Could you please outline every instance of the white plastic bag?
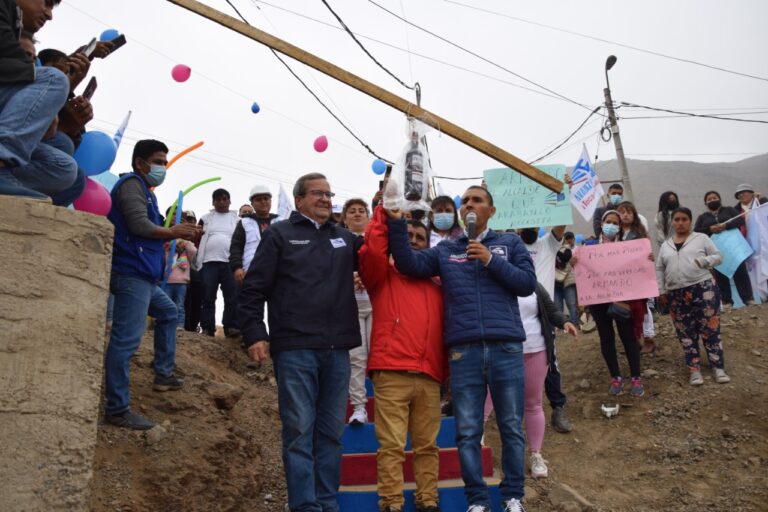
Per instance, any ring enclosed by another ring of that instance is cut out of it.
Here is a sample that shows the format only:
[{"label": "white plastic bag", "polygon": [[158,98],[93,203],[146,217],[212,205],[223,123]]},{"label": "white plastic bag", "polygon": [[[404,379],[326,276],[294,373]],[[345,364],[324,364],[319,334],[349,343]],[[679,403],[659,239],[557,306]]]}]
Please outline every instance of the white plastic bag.
[{"label": "white plastic bag", "polygon": [[420,210],[427,211],[431,209],[428,200],[429,185],[432,175],[428,152],[423,139],[428,130],[428,126],[413,118],[409,118],[407,128],[408,142],[402,151],[393,168],[390,180],[397,188],[397,193],[385,194],[384,203],[385,208],[392,209],[402,209],[408,211]]}]

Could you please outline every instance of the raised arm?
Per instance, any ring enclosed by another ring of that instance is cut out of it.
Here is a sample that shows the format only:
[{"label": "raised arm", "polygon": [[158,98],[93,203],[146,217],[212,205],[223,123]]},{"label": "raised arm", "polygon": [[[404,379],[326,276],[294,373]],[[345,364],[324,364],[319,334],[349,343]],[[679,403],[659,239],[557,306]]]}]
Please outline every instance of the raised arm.
[{"label": "raised arm", "polygon": [[368,291],[374,291],[386,276],[389,263],[388,250],[388,235],[387,216],[380,207],[376,207],[372,218],[366,229],[365,241],[358,252],[359,268],[359,275]]},{"label": "raised arm", "polygon": [[432,277],[439,275],[438,246],[420,251],[413,251],[408,240],[407,225],[405,220],[391,218],[387,221],[389,232],[389,248],[393,256],[397,270],[403,274],[414,277]]}]

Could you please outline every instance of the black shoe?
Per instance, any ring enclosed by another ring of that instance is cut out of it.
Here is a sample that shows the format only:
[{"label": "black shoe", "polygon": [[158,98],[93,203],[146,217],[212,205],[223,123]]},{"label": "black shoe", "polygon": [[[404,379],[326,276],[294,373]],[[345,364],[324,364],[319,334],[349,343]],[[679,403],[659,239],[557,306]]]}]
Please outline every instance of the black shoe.
[{"label": "black shoe", "polygon": [[226,328],[224,329],[225,337],[232,338],[234,338],[242,336],[242,334],[240,330],[235,328]]},{"label": "black shoe", "polygon": [[446,416],[453,416],[453,408],[452,401],[448,400],[450,401],[446,401],[441,404],[441,415]]},{"label": "black shoe", "polygon": [[568,419],[564,410],[563,407],[554,407],[552,411],[551,420],[551,424],[554,430],[559,433],[569,433],[572,429],[572,425]]},{"label": "black shoe", "polygon": [[207,330],[203,329],[201,332],[203,335],[211,337],[215,337],[215,331],[211,330]]},{"label": "black shoe", "polygon": [[178,378],[173,374],[169,376],[164,376],[156,375],[154,381],[153,386],[153,390],[158,391],[164,391],[177,390],[182,389],[184,385],[184,381]]},{"label": "black shoe", "polygon": [[421,506],[417,505],[415,510],[417,511],[415,512],[441,512],[440,508],[436,505],[425,506]]},{"label": "black shoe", "polygon": [[154,427],[156,424],[140,415],[133,413],[130,409],[120,414],[114,415],[105,414],[104,418],[106,423],[122,428],[137,430],[148,430]]}]

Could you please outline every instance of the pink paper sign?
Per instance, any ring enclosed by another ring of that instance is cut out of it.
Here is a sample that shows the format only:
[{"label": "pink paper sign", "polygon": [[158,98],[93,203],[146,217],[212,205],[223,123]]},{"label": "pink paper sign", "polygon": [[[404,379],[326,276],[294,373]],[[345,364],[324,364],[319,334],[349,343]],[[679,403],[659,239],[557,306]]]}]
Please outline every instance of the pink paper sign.
[{"label": "pink paper sign", "polygon": [[649,238],[635,240],[578,247],[576,252],[577,263],[574,267],[579,305],[588,305],[655,297],[659,295],[654,263],[648,259],[651,249]]}]

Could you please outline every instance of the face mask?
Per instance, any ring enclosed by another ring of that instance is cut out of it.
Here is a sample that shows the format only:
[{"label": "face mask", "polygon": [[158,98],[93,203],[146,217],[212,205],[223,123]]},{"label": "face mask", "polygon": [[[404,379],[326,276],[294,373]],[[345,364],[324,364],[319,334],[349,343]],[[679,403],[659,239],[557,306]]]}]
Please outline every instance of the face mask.
[{"label": "face mask", "polygon": [[707,204],[708,209],[713,210],[713,211],[718,210],[721,206],[721,201],[719,200],[715,200],[708,203]]},{"label": "face mask", "polygon": [[618,234],[619,230],[619,226],[618,226],[614,224],[603,224],[602,229],[603,234],[607,237],[612,238],[616,236]]},{"label": "face mask", "polygon": [[149,185],[153,187],[159,186],[164,182],[166,175],[166,167],[162,165],[150,164],[150,169],[146,176],[146,180]]},{"label": "face mask", "polygon": [[610,195],[610,200],[613,205],[617,205],[622,201],[623,197],[621,194],[614,194]]},{"label": "face mask", "polygon": [[538,229],[522,229],[519,235],[525,244],[529,245],[533,244],[537,241],[538,237]]},{"label": "face mask", "polygon": [[670,200],[668,203],[668,209],[671,210],[677,209],[679,206],[679,201],[675,199],[676,200]]},{"label": "face mask", "polygon": [[435,227],[439,230],[444,231],[448,231],[453,227],[454,223],[454,213],[435,213],[433,217],[433,223]]}]

